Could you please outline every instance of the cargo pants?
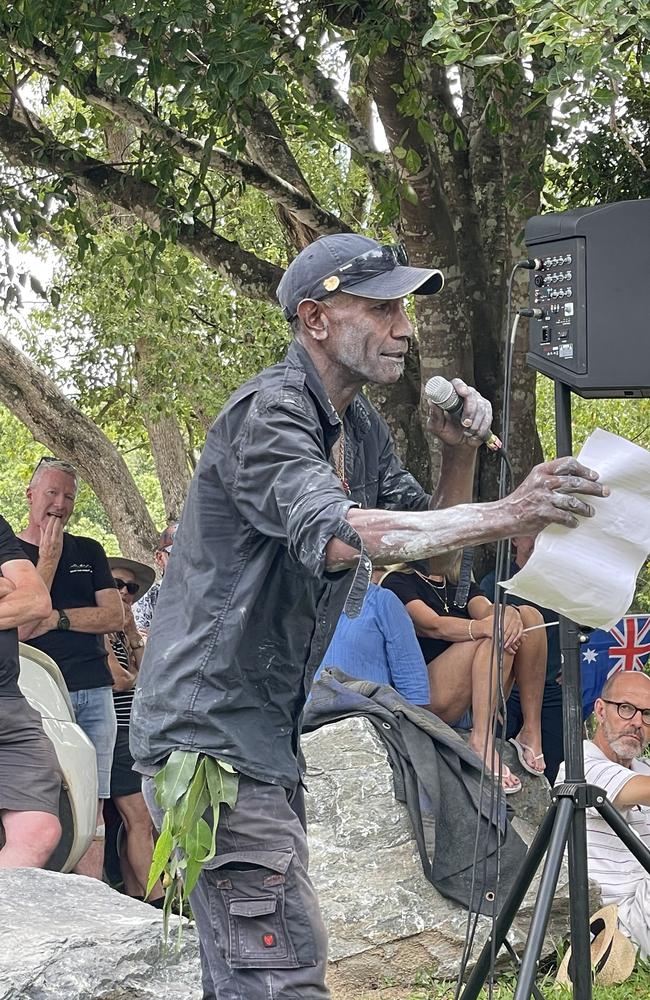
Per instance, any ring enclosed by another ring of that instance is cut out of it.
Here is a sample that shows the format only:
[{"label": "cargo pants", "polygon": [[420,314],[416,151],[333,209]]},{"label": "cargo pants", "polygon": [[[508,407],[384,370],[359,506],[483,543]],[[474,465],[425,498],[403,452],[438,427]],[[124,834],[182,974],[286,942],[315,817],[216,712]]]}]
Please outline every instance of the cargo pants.
[{"label": "cargo pants", "polygon": [[[330,994],[325,984],[327,960],[327,936],[315,891],[307,873],[308,853],[306,833],[300,817],[300,797],[291,805],[286,789],[240,775],[238,797],[234,810],[222,806],[217,833],[217,852],[215,858],[205,865],[190,899],[200,938],[204,1000],[329,1000]],[[154,821],[159,828],[163,815],[154,800],[153,779],[143,780],[143,792]]]}]

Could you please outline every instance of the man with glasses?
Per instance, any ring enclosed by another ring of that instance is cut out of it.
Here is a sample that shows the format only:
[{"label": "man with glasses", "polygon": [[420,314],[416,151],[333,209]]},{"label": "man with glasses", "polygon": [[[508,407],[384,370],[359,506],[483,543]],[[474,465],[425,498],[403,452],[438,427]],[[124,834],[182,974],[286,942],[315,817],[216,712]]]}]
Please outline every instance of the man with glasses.
[{"label": "man with glasses", "polygon": [[[147,591],[133,606],[133,615],[137,626],[141,634],[146,637],[149,633],[160,589],[160,583],[155,582]],[[157,546],[154,553],[154,561],[163,579],[173,545],[174,539],[178,525],[177,521],[170,521],[167,526],[160,534]]]},{"label": "man with glasses", "polygon": [[[327,939],[316,896],[307,874],[307,845],[301,803],[300,729],[302,708],[342,610],[352,617],[359,615],[374,561],[379,565],[426,557],[524,531],[535,533],[552,521],[573,525],[592,508],[575,493],[604,494],[596,475],[567,458],[538,468],[509,499],[491,505],[471,505],[476,450],[490,431],[491,406],[476,390],[454,380],[464,405],[461,424],[434,407],[429,426],[442,442],[442,475],[432,498],[400,464],[387,425],[361,391],[363,384],[390,385],[401,377],[412,333],[403,297],[440,292],[444,280],[437,269],[410,267],[401,248],[383,247],[367,237],[348,234],[323,237],[303,250],[289,266],[276,294],[295,336],[284,361],[260,373],[232,395],[210,431],[191,484],[158,601],[155,623],[146,647],[132,713],[131,746],[138,768],[151,777],[174,749],[201,751],[229,763],[240,773],[236,808],[221,810],[215,860],[202,873],[191,900],[201,939],[205,993],[223,1000],[326,999]],[[142,790],[159,822],[150,779],[144,781]]]},{"label": "man with glasses", "polygon": [[[650,740],[650,676],[641,672],[616,672],[609,677],[594,705],[597,727],[592,740],[584,742],[585,774],[587,782],[605,790],[609,798],[646,846],[650,849],[650,760],[642,756]],[[644,959],[650,957],[650,876],[595,810],[590,808],[587,812],[587,844],[589,877],[600,885],[603,905],[617,903],[620,929],[637,944]],[[562,763],[556,783],[564,781],[565,767]]]},{"label": "man with glasses", "polygon": [[103,547],[94,540],[65,532],[64,528],[73,512],[77,491],[76,470],[69,463],[46,456],[36,467],[27,490],[29,517],[27,526],[18,536],[23,550],[35,566],[50,593],[53,610],[44,618],[35,619],[20,628],[20,639],[50,655],[59,666],[66,682],[78,723],[94,744],[97,755],[99,794],[96,838],[76,869],[77,873],[102,878],[104,848],[103,799],[110,797],[110,776],[116,732],[116,721],[112,695],[112,683],[103,636],[123,628],[122,602],[114,584]]}]

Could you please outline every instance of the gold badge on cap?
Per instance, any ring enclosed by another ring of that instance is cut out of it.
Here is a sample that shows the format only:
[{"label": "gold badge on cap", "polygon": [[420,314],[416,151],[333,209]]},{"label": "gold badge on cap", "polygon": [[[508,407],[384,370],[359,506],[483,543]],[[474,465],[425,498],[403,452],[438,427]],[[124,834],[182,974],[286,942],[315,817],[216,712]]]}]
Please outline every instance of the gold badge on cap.
[{"label": "gold badge on cap", "polygon": [[325,289],[329,292],[336,290],[340,284],[340,280],[336,275],[327,277],[323,281],[323,285]]}]

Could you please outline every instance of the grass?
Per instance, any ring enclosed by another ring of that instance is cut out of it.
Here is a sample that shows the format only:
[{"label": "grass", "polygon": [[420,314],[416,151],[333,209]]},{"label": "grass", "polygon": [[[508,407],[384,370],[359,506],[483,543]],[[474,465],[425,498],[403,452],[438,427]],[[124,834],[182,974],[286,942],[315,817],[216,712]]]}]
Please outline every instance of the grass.
[{"label": "grass", "polygon": [[[372,991],[355,996],[354,1000],[453,1000],[455,991],[455,983],[445,983],[422,977],[420,984],[408,989],[387,986],[379,990]],[[593,989],[593,1000],[647,1000],[650,996],[650,966],[642,962],[637,962],[637,966],[631,977],[620,985],[606,987],[595,985]],[[574,996],[570,990],[554,986],[554,973],[537,980],[537,986],[548,1000],[569,1000]],[[512,1000],[515,986],[515,979],[509,975],[502,975],[495,983],[492,995],[493,1000]],[[481,992],[481,998],[488,999],[488,989]],[[339,1000],[347,1000],[344,996]]]}]

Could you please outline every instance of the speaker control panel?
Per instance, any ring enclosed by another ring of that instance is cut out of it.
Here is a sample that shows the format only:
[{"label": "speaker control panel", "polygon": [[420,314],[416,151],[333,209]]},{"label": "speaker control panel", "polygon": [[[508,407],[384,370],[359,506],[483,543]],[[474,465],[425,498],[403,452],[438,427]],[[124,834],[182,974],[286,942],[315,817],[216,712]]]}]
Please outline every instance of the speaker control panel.
[{"label": "speaker control panel", "polygon": [[577,239],[567,239],[554,243],[546,243],[528,247],[529,255],[542,261],[541,268],[531,273],[530,286],[530,306],[542,311],[542,318],[529,320],[530,338],[530,352],[539,358],[577,373],[586,372],[586,339],[584,333],[584,316],[578,313],[578,302],[584,303],[584,294],[580,296],[580,290],[584,288],[584,241]]}]

